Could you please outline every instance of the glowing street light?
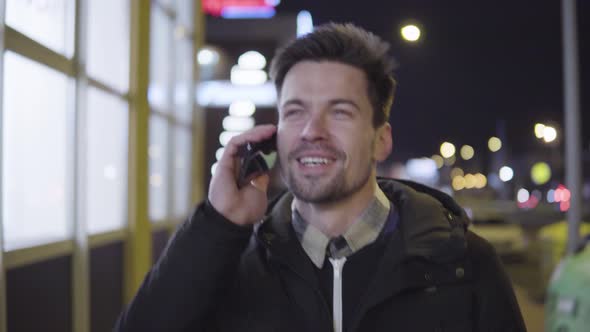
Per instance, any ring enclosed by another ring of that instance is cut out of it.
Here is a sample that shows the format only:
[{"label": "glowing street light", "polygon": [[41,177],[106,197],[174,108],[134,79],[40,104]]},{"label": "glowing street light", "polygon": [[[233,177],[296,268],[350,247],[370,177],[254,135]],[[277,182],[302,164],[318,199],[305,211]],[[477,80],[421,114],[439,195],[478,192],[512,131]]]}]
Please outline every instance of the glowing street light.
[{"label": "glowing street light", "polygon": [[231,138],[235,136],[240,134],[242,132],[234,131],[224,131],[220,134],[219,139],[219,141],[221,145],[225,147],[229,142]]},{"label": "glowing street light", "polygon": [[551,126],[540,123],[536,123],[534,127],[535,136],[539,139],[543,139],[546,143],[550,143],[554,141],[557,137],[557,132],[556,128]]},{"label": "glowing street light", "polygon": [[524,188],[522,188],[518,190],[517,195],[517,201],[520,203],[524,203],[528,201],[530,197],[530,195],[529,191]]},{"label": "glowing street light", "polygon": [[216,160],[220,160],[224,152],[225,148],[222,147],[217,149],[215,154],[216,158]]},{"label": "glowing street light", "polygon": [[461,168],[455,167],[457,168],[453,168],[450,173],[450,178],[452,179],[458,176],[464,177],[464,172]]},{"label": "glowing street light", "polygon": [[463,145],[461,148],[460,153],[461,157],[465,160],[469,160],[473,158],[474,154],[474,148],[469,145]]},{"label": "glowing street light", "polygon": [[410,24],[405,26],[401,28],[401,34],[403,38],[407,41],[414,42],[418,41],[421,35],[421,32],[419,28],[415,25]]},{"label": "glowing street light", "polygon": [[507,166],[502,166],[504,167],[500,168],[499,175],[501,181],[506,182],[511,181],[514,175],[513,169]]},{"label": "glowing street light", "polygon": [[254,118],[250,117],[245,117],[235,116],[229,115],[224,118],[222,122],[223,129],[227,131],[245,131],[250,129],[254,127],[255,123]]},{"label": "glowing street light", "polygon": [[455,155],[456,150],[455,146],[451,143],[447,142],[443,142],[445,143],[442,143],[440,149],[441,155],[445,158],[449,158]]},{"label": "glowing street light", "polygon": [[230,75],[230,80],[232,84],[239,85],[262,85],[267,81],[268,77],[267,73],[263,70],[259,69],[246,69],[236,65],[231,68]]},{"label": "glowing street light", "polygon": [[497,137],[491,137],[488,141],[488,147],[490,151],[495,152],[499,151],[501,149],[502,145],[502,144],[501,140]]},{"label": "glowing street light", "polygon": [[543,162],[537,162],[532,166],[531,171],[531,177],[534,183],[538,185],[542,185],[548,182],[551,178],[551,169],[549,165],[547,163]]},{"label": "glowing street light", "polygon": [[198,64],[202,66],[209,66],[217,64],[219,61],[219,53],[215,50],[211,48],[203,48],[198,52],[197,57]]},{"label": "glowing street light", "polygon": [[534,131],[535,135],[538,139],[542,139],[544,135],[544,133],[545,125],[540,123],[536,123],[534,127]]},{"label": "glowing street light", "polygon": [[242,100],[244,101],[235,101],[230,104],[229,109],[229,114],[233,116],[235,116],[248,117],[253,115],[256,109],[255,105],[252,101],[246,100]]},{"label": "glowing street light", "polygon": [[487,184],[487,180],[486,176],[480,173],[477,173],[475,176],[475,188],[480,189],[484,188]]},{"label": "glowing street light", "polygon": [[444,160],[444,164],[448,166],[453,166],[455,164],[456,160],[456,156],[454,155],[450,156],[452,157],[446,158]]},{"label": "glowing street light", "polygon": [[431,159],[435,161],[437,168],[442,168],[444,164],[444,159],[439,155],[436,154],[432,156]]},{"label": "glowing street light", "polygon": [[243,69],[259,70],[263,69],[266,65],[266,58],[260,53],[256,51],[248,51],[239,56],[238,61],[238,66]]},{"label": "glowing street light", "polygon": [[553,142],[556,138],[557,136],[557,132],[555,128],[550,126],[545,126],[543,130],[543,140],[547,143]]},{"label": "glowing street light", "polygon": [[475,175],[471,174],[467,174],[464,176],[465,182],[465,188],[470,189],[475,187],[476,183],[476,179]]},{"label": "glowing street light", "polygon": [[452,179],[452,186],[455,191],[458,191],[464,189],[466,184],[465,178],[461,176],[457,176]]},{"label": "glowing street light", "polygon": [[303,10],[298,13],[296,21],[297,21],[297,37],[299,37],[312,32],[313,30],[313,21],[312,16],[310,12],[305,10]]}]

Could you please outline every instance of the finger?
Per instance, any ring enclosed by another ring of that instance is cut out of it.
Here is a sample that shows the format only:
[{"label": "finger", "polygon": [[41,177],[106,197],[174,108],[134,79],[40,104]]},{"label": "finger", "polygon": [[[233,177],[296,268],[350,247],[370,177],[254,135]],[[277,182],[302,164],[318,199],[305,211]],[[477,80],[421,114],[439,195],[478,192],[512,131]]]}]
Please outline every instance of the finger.
[{"label": "finger", "polygon": [[270,179],[269,175],[265,173],[261,175],[250,181],[250,185],[257,189],[265,194],[266,194],[270,180]]},{"label": "finger", "polygon": [[218,162],[218,168],[222,168],[235,173],[236,159],[240,146],[241,146],[250,142],[259,142],[272,136],[276,130],[276,126],[272,125],[260,125],[250,130],[235,136],[231,138],[224,148],[222,156]]},{"label": "finger", "polygon": [[235,136],[230,139],[228,143],[225,147],[224,154],[226,153],[232,157],[236,155],[238,151],[239,147],[250,142],[259,142],[265,139],[269,138],[275,133],[276,129],[276,125],[259,125],[247,131]]}]

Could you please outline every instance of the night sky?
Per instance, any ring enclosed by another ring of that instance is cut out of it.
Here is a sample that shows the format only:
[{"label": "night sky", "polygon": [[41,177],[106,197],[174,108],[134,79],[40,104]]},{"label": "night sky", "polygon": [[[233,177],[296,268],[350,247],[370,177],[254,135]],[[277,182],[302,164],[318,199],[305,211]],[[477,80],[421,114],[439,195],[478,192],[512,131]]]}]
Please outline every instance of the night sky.
[{"label": "night sky", "polygon": [[[278,15],[305,9],[311,12],[315,25],[331,21],[355,23],[381,36],[392,44],[392,55],[399,65],[394,73],[399,85],[390,120],[394,130],[394,160],[404,160],[410,157],[430,156],[438,151],[440,144],[446,139],[458,146],[469,144],[481,151],[491,135],[500,135],[511,153],[521,154],[540,144],[533,134],[534,122],[550,121],[562,127],[563,121],[563,102],[561,32],[561,2],[557,0],[525,1],[502,1],[378,0],[283,0],[277,8]],[[590,1],[578,1],[578,21],[580,85],[583,149],[590,152],[590,40]],[[420,43],[411,44],[402,40],[398,29],[409,20],[415,20],[423,29]]]}]

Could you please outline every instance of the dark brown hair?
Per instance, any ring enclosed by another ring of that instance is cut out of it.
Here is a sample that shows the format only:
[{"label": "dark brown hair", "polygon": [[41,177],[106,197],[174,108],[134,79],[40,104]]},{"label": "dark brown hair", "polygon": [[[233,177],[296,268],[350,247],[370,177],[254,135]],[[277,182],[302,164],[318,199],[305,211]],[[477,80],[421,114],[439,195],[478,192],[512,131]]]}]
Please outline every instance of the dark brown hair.
[{"label": "dark brown hair", "polygon": [[293,66],[302,61],[333,61],[351,65],[365,72],[368,83],[368,93],[373,109],[373,127],[378,127],[388,121],[390,109],[393,101],[396,83],[392,75],[394,64],[393,58],[388,54],[389,44],[373,34],[352,24],[343,24],[329,23],[315,28],[312,32],[291,42],[277,51],[271,63],[270,74],[279,95],[286,75]]}]

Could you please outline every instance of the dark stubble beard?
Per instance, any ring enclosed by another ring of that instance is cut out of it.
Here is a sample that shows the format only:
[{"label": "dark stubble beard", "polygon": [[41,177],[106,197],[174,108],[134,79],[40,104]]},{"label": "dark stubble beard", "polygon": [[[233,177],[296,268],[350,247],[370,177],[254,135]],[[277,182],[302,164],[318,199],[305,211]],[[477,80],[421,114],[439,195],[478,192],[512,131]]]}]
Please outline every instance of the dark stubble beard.
[{"label": "dark stubble beard", "polygon": [[307,203],[320,204],[332,203],[346,198],[359,191],[371,178],[373,160],[369,154],[366,158],[367,161],[366,165],[357,176],[347,181],[345,167],[341,168],[337,174],[329,179],[313,176],[306,176],[299,180],[289,168],[289,163],[279,163],[282,178],[291,193],[299,200]]}]

